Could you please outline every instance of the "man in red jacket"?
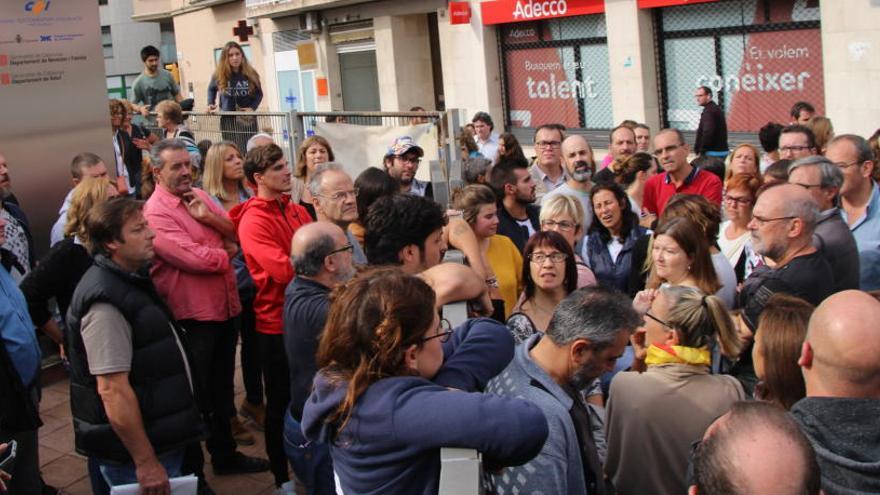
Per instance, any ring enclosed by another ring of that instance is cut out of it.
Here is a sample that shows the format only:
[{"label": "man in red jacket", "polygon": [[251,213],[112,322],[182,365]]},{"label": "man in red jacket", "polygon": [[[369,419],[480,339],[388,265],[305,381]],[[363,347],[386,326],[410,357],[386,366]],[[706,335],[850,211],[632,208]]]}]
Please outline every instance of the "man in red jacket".
[{"label": "man in red jacket", "polygon": [[257,188],[257,195],[231,210],[230,216],[235,224],[244,257],[257,289],[257,294],[253,304],[256,317],[256,329],[260,338],[260,350],[267,401],[265,425],[266,448],[277,487],[289,480],[288,469],[282,441],[284,411],[289,401],[289,372],[284,349],[282,318],[285,288],[294,275],[289,256],[291,241],[295,232],[312,218],[304,208],[290,201],[291,173],[281,148],[274,144],[255,148],[247,153],[244,167],[247,180]]}]

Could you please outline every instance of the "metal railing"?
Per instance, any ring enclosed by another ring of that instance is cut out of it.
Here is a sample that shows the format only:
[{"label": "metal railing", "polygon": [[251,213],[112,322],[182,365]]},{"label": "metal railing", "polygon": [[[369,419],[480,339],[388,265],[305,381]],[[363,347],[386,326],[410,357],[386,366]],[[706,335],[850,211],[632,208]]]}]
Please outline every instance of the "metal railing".
[{"label": "metal railing", "polygon": [[[246,143],[254,134],[261,132],[271,135],[275,143],[282,148],[288,161],[292,161],[296,150],[291,114],[284,112],[184,112],[184,124],[193,134],[197,143],[203,140],[217,142],[222,140],[234,142],[240,149],[243,155],[246,151]],[[160,137],[164,137],[163,130],[157,127],[154,122],[146,125],[147,129]]]}]

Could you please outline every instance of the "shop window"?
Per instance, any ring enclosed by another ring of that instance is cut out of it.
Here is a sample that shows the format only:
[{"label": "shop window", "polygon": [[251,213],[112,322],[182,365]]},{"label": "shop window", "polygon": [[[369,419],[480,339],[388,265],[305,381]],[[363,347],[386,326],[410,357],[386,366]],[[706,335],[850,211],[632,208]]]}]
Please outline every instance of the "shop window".
[{"label": "shop window", "polygon": [[696,130],[702,108],[695,104],[693,93],[698,86],[709,86],[725,110],[729,132],[754,133],[769,121],[787,123],[789,109],[795,102],[803,100],[812,103],[820,114],[824,114],[824,89],[822,52],[818,2],[814,0],[781,0],[770,2],[757,2],[753,0],[730,0],[660,9],[656,18],[659,25],[658,48],[661,77],[661,100],[663,104],[665,124],[685,130]]},{"label": "shop window", "polygon": [[111,28],[108,24],[108,26],[101,26],[101,36],[102,40],[103,54],[104,58],[113,58],[113,44],[112,39]]},{"label": "shop window", "polygon": [[613,127],[611,92],[604,14],[525,23],[517,23],[504,26],[500,32],[501,38],[507,124],[512,127],[533,128],[546,123],[560,123],[569,128],[607,129]]}]

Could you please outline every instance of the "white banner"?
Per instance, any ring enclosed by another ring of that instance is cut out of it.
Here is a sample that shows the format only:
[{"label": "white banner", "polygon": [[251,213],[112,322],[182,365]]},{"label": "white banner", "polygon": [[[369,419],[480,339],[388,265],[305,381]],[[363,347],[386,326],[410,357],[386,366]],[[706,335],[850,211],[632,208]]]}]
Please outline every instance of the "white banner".
[{"label": "white banner", "polygon": [[425,151],[416,178],[425,181],[430,181],[430,172],[428,162],[439,159],[438,139],[436,126],[429,123],[424,124],[390,127],[357,125],[353,124],[315,122],[316,133],[326,139],[331,145],[336,162],[342,164],[353,179],[369,166],[383,168],[383,159],[393,141],[400,136],[410,136]]}]

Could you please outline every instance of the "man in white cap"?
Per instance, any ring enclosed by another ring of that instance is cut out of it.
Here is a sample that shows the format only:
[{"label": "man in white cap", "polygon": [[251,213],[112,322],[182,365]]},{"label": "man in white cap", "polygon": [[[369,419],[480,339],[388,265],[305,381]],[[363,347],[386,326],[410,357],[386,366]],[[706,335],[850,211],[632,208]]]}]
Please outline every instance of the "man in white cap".
[{"label": "man in white cap", "polygon": [[385,171],[400,184],[400,193],[417,195],[434,199],[431,182],[421,181],[415,178],[424,151],[415,142],[410,136],[401,136],[394,140],[385,155],[383,161]]}]

